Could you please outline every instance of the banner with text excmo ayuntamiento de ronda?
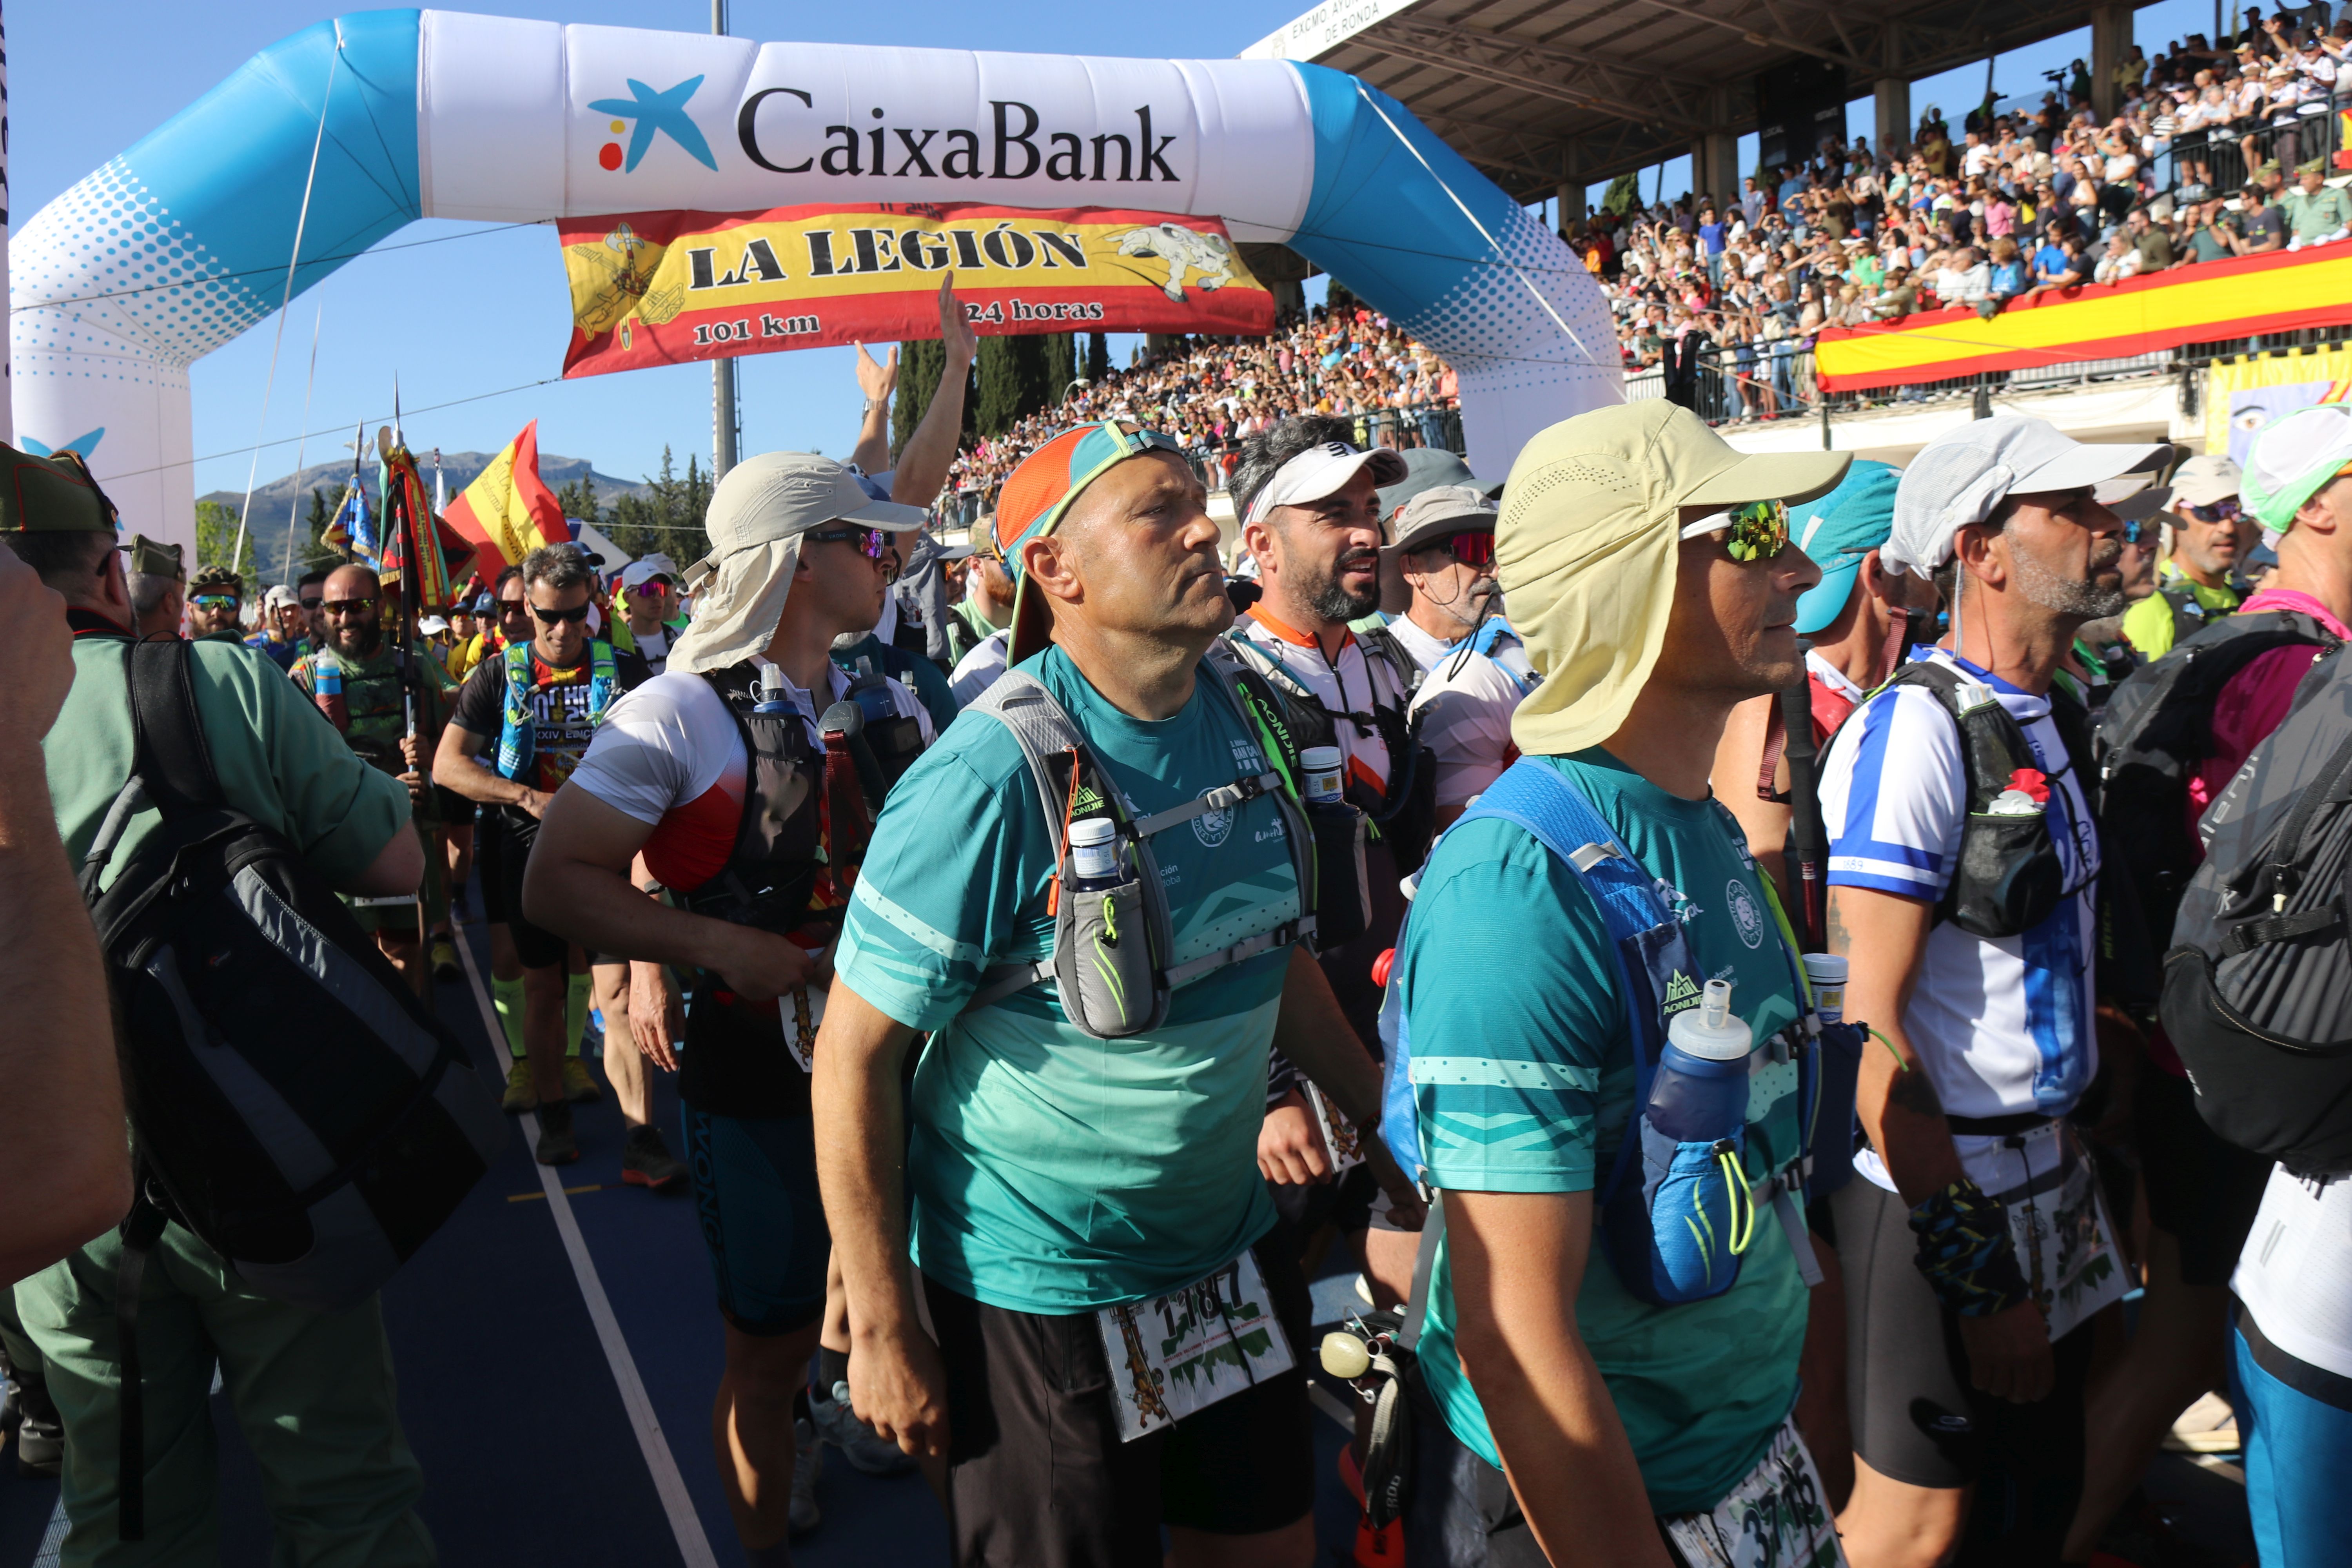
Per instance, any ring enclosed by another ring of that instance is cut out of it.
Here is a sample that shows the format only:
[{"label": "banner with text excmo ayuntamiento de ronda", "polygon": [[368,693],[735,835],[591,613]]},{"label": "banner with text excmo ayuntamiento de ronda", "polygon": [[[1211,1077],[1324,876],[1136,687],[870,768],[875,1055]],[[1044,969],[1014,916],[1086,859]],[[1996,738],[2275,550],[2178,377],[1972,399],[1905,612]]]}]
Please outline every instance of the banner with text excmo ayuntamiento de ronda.
[{"label": "banner with text excmo ayuntamiento de ronda", "polygon": [[1264,334],[1274,327],[1273,296],[1248,270],[1220,221],[1212,218],[1113,209],[1032,210],[967,205],[825,204],[744,214],[655,212],[568,219],[560,229],[575,320],[563,374],[575,376],[785,349],[937,337],[937,289],[947,273],[980,334],[1097,331]]}]

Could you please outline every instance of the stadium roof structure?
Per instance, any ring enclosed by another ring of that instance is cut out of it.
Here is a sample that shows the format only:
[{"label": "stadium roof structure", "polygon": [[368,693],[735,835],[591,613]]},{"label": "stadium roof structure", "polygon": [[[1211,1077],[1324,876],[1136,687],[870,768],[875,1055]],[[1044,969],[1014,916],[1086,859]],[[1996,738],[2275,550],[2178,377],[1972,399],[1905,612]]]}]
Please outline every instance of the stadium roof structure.
[{"label": "stadium roof structure", "polygon": [[[1851,97],[1868,96],[1878,79],[1906,82],[2091,24],[2127,47],[2131,7],[2012,0],[1328,0],[1244,50],[1244,57],[1307,59],[1351,73],[1391,94],[1509,193],[1529,201],[1697,151],[1708,136],[1735,137],[1758,129],[1756,77],[1812,58],[1843,65]],[[1969,105],[1944,105],[1955,124]],[[1716,169],[1730,169],[1727,148]],[[1908,119],[1907,96],[1895,112]]]}]

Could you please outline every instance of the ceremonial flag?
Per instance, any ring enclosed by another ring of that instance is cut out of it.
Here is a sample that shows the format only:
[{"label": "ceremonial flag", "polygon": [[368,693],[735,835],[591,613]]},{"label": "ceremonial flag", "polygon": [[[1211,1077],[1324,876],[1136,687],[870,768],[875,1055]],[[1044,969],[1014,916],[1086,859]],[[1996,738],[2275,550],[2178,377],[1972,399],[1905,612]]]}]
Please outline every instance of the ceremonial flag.
[{"label": "ceremonial flag", "polygon": [[383,457],[383,476],[386,540],[383,568],[387,575],[407,576],[412,564],[409,558],[412,542],[415,550],[415,605],[427,611],[446,606],[452,602],[454,574],[469,567],[475,556],[476,544],[433,513],[415,457],[406,447],[395,444]]},{"label": "ceremonial flag", "polygon": [[539,476],[535,419],[519,434],[446,510],[446,521],[481,552],[485,570],[493,573],[520,563],[526,554],[543,545],[564,542],[570,538],[559,501]]},{"label": "ceremonial flag", "polygon": [[563,374],[571,376],[822,345],[936,338],[938,286],[950,271],[975,331],[983,335],[1094,331],[1264,335],[1275,325],[1274,297],[1252,274],[1217,217],[1100,208],[1035,210],[971,205],[835,204],[776,208],[759,213],[655,212],[566,219],[558,225],[576,320]]}]

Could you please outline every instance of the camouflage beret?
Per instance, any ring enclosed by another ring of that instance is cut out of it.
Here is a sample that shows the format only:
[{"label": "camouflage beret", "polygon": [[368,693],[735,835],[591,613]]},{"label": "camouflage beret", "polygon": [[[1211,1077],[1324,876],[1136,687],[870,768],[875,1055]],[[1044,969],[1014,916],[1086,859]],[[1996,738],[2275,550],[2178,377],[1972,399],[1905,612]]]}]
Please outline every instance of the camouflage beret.
[{"label": "camouflage beret", "polygon": [[78,453],[68,451],[51,458],[37,458],[0,443],[0,533],[32,531],[116,531],[115,511]]},{"label": "camouflage beret", "polygon": [[199,568],[189,579],[190,592],[229,590],[242,597],[243,584],[238,574],[225,564],[215,563]]}]

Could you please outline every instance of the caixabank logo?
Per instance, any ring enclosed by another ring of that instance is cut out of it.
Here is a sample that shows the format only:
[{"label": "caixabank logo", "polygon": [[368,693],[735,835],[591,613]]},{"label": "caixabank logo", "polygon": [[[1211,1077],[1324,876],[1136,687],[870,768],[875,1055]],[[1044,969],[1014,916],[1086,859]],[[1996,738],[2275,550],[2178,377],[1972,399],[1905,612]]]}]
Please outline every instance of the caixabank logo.
[{"label": "caixabank logo", "polygon": [[[822,148],[804,145],[811,126],[793,126],[791,115],[761,110],[772,99],[814,113],[814,95],[795,87],[768,87],[747,92],[735,115],[738,144],[752,164],[773,173],[848,178],[908,176],[956,180],[1025,180],[1040,174],[1055,183],[1111,184],[1181,183],[1170,158],[1181,136],[1158,132],[1150,104],[1132,109],[1132,128],[1091,133],[1046,128],[1039,109],[1022,100],[989,100],[989,129],[891,126],[882,107],[870,109],[871,125],[832,124],[822,127]],[[659,136],[667,136],[696,161],[715,172],[718,166],[708,138],[686,109],[707,78],[698,75],[662,89],[633,78],[625,82],[631,96],[593,99],[587,109],[610,117],[610,140],[598,148],[599,166],[624,174],[635,172]]]}]

